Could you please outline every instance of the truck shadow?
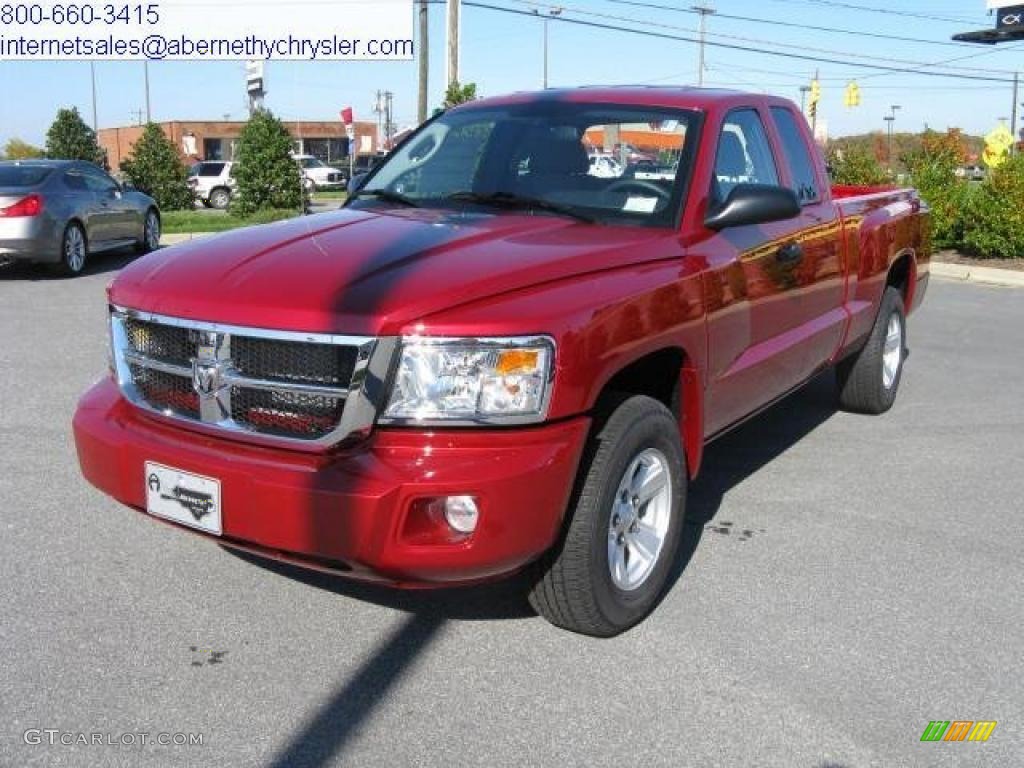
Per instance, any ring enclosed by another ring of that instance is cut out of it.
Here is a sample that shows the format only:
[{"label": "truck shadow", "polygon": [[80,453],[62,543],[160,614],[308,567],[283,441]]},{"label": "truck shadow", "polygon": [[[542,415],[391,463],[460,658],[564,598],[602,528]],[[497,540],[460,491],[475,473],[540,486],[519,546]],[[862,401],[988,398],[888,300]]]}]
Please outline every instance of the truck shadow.
[{"label": "truck shadow", "polygon": [[[745,424],[708,446],[703,459],[701,474],[690,486],[684,527],[679,549],[665,594],[669,592],[687,568],[707,530],[728,531],[728,525],[712,527],[727,492],[763,468],[836,414],[834,372],[828,371],[819,375],[804,387]],[[345,597],[436,620],[489,621],[527,618],[535,615],[526,598],[529,587],[529,576],[523,572],[497,582],[467,587],[421,590],[404,590],[352,581],[340,576],[306,569],[226,547],[226,552],[278,575]]]},{"label": "truck shadow", "polygon": [[303,568],[225,547],[224,551],[273,573],[337,595],[437,620],[488,621],[527,618],[535,615],[526,598],[528,582],[522,573],[497,582],[465,587],[417,590],[405,590],[348,580],[343,577]]},{"label": "truck shadow", "polygon": [[[835,374],[831,369],[818,375],[805,386],[746,423],[706,447],[698,479],[691,483],[687,500],[686,518],[679,549],[666,594],[681,577],[696,551],[705,532],[730,533],[731,522],[712,527],[727,492],[762,469],[837,413]],[[753,532],[737,530],[740,539],[749,538]]]}]

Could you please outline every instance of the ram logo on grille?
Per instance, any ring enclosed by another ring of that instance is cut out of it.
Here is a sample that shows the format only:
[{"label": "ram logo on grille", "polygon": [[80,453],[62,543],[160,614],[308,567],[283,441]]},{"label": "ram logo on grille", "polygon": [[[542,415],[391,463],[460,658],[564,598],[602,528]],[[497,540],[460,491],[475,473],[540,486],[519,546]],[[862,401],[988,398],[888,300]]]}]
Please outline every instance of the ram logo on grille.
[{"label": "ram logo on grille", "polygon": [[200,397],[208,398],[213,396],[224,387],[223,378],[224,365],[222,362],[192,358],[192,380],[193,388]]}]

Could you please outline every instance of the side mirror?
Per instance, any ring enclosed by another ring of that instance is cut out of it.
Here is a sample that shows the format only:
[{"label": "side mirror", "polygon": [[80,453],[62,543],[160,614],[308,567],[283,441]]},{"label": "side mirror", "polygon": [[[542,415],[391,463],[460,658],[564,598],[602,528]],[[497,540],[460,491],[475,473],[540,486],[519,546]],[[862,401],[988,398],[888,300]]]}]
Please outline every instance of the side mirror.
[{"label": "side mirror", "polygon": [[705,219],[705,227],[717,231],[733,227],[766,223],[794,218],[799,215],[801,208],[798,198],[792,190],[777,186],[752,184],[737,184],[723,203],[712,203]]},{"label": "side mirror", "polygon": [[347,190],[351,194],[359,191],[366,182],[368,175],[367,173],[358,173],[353,175],[348,184]]}]

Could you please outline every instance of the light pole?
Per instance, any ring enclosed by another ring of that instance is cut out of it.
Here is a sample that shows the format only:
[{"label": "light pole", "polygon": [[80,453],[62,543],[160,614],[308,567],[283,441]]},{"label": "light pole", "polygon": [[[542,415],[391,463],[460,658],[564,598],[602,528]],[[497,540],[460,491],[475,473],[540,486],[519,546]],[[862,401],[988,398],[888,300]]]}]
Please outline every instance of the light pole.
[{"label": "light pole", "polygon": [[543,88],[548,89],[549,73],[549,24],[550,18],[560,16],[564,9],[561,7],[552,7],[544,15],[539,9],[534,9],[533,13],[538,16],[543,16]]},{"label": "light pole", "polygon": [[896,112],[901,109],[901,105],[890,105],[891,114],[884,117],[888,125],[887,163],[890,174],[892,171],[892,145],[894,128],[894,124],[896,117]]},{"label": "light pole", "polygon": [[691,10],[700,14],[699,37],[698,74],[698,86],[702,87],[704,83],[705,55],[706,20],[708,16],[715,13],[715,9],[708,6],[699,5],[691,7]]},{"label": "light pole", "polygon": [[146,118],[147,125],[151,120],[150,95],[149,73],[148,68],[148,59],[144,59],[145,96]]},{"label": "light pole", "polygon": [[92,119],[94,132],[98,131],[97,104],[96,77],[95,66],[95,62],[90,59],[91,86],[92,106]]}]

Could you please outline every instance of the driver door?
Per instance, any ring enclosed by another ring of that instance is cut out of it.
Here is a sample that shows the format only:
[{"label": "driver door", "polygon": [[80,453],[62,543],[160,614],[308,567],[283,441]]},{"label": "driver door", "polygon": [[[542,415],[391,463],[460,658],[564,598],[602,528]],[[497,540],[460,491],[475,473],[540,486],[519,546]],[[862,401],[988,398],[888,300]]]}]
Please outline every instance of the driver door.
[{"label": "driver door", "polygon": [[[806,378],[806,359],[798,333],[804,321],[800,292],[799,268],[803,258],[799,237],[802,224],[800,219],[735,227],[718,232],[694,251],[705,254],[708,264],[709,324],[708,396],[706,403],[707,434],[712,435],[726,428],[795,387]],[[768,136],[767,118],[754,108],[739,108],[728,113],[720,126],[710,196],[722,202],[738,183],[781,185],[780,156]]]}]

